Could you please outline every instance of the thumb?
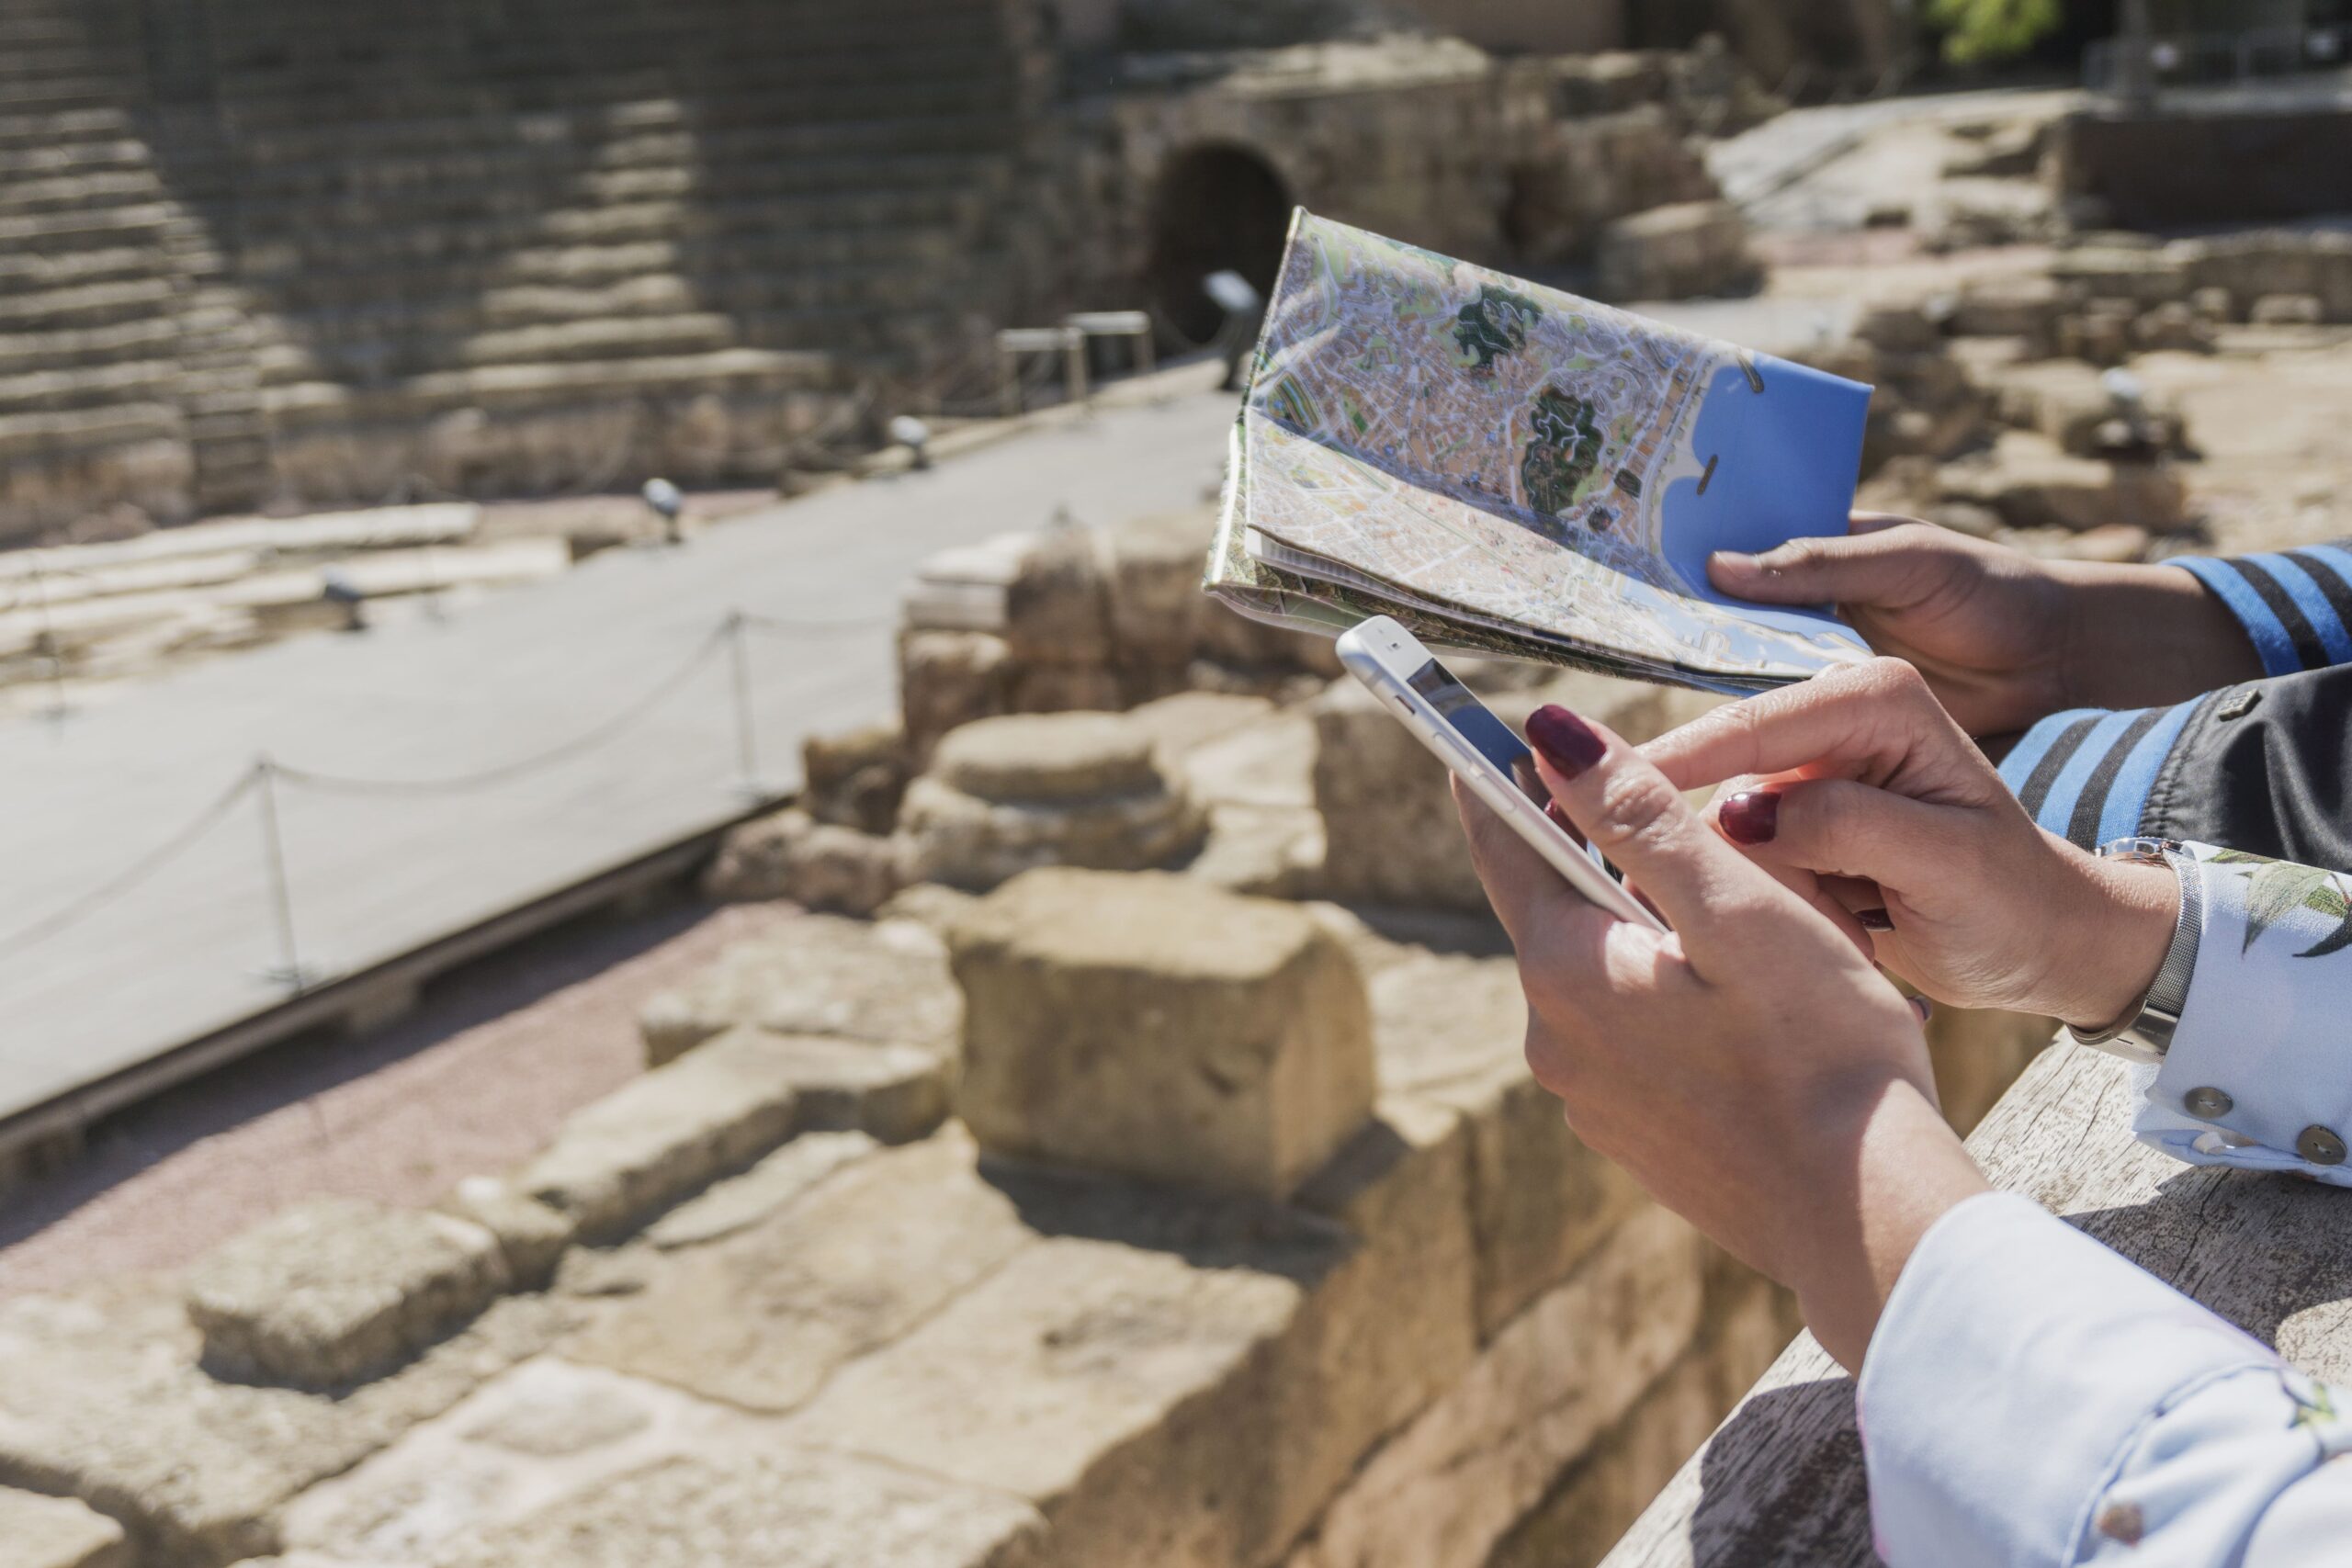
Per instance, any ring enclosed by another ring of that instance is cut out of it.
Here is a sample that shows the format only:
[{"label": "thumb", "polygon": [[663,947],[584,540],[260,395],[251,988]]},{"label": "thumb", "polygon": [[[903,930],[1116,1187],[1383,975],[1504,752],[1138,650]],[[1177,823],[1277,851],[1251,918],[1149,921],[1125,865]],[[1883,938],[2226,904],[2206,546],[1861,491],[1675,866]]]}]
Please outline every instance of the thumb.
[{"label": "thumb", "polygon": [[1680,793],[1652,763],[1622,739],[1556,705],[1546,705],[1531,715],[1526,732],[1554,801],[1589,841],[1636,882],[1679,937],[1686,953],[1696,960],[1708,949],[1721,951],[1736,939],[1728,929],[1761,906],[1800,907],[1800,901],[1708,829]]},{"label": "thumb", "polygon": [[1845,779],[1826,778],[1770,783],[1727,797],[1715,805],[1716,824],[1724,838],[1763,861],[1815,874],[1871,881],[1891,893],[1914,896],[1952,872],[1955,858],[1965,854],[1971,822],[1965,810],[1924,802],[1892,791]]},{"label": "thumb", "polygon": [[1941,574],[1933,553],[1923,547],[1919,535],[1926,525],[1866,517],[1856,519],[1857,532],[1844,536],[1801,537],[1758,555],[1724,551],[1710,556],[1707,571],[1715,587],[1729,594],[1762,603],[1804,604],[1834,604],[1900,608],[1921,601],[1933,590]]}]

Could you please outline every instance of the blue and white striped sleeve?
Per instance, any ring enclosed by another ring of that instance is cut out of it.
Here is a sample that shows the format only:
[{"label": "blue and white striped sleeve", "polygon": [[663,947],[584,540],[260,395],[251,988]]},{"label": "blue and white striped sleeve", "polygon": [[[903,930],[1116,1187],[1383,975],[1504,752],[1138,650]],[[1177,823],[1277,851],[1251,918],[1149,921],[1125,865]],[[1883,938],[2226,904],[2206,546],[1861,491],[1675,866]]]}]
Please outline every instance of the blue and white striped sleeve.
[{"label": "blue and white striped sleeve", "polygon": [[2000,775],[2040,826],[2087,849],[2137,833],[2164,765],[2199,705],[2212,700],[2211,695],[2166,707],[2132,710],[2078,709],[2052,715],[2030,728],[2000,763]]},{"label": "blue and white striped sleeve", "polygon": [[2323,544],[2277,552],[2222,558],[2181,557],[2164,563],[2188,570],[2220,599],[2243,626],[2260,657],[2267,675],[2277,676],[2352,661],[2352,548],[2344,544]]}]

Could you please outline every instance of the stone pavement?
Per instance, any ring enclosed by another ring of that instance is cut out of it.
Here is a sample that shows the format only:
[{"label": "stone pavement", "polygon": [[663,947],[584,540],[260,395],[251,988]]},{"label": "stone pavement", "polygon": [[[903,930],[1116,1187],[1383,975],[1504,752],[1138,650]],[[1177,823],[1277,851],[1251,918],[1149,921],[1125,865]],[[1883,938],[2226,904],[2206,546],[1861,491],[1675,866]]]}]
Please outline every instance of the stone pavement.
[{"label": "stone pavement", "polygon": [[[0,1118],[39,1105],[177,1043],[276,1006],[287,992],[262,976],[279,961],[254,797],[249,794],[154,878],[49,941],[11,946],[25,926],[74,904],[167,841],[266,751],[287,765],[371,780],[435,781],[536,755],[601,727],[684,668],[733,609],[810,627],[749,637],[761,784],[778,793],[797,784],[800,736],[884,716],[891,705],[894,599],[914,562],[944,547],[1041,524],[1061,507],[1086,521],[1195,504],[1217,479],[1231,399],[1200,390],[1202,376],[1171,371],[1169,401],[1111,408],[917,473],[827,491],[710,531],[681,549],[608,551],[563,579],[511,593],[447,619],[283,645],[167,678],[63,722],[0,725],[0,863],[8,866],[0,952]],[[468,793],[376,795],[277,790],[301,962],[347,974],[727,821],[745,807],[727,660],[721,650],[625,733],[556,767]]]}]

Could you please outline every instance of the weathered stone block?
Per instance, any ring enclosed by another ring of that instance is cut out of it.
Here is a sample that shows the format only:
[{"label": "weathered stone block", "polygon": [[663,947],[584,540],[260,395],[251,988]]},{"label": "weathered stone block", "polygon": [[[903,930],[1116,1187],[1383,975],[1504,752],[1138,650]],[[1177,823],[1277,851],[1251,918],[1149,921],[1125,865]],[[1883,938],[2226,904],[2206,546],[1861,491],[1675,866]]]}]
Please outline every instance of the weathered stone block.
[{"label": "weathered stone block", "polygon": [[133,1561],[124,1532],[117,1523],[74,1498],[51,1497],[0,1487],[0,1560],[12,1568],[130,1568]]},{"label": "weathered stone block", "polygon": [[522,1562],[582,1568],[1026,1568],[1040,1525],[1034,1511],[1011,1498],[838,1454],[723,1450],[664,1461],[456,1547],[441,1560],[445,1568],[509,1568]]},{"label": "weathered stone block", "polygon": [[554,1144],[516,1175],[517,1187],[575,1221],[584,1240],[607,1240],[632,1231],[653,1214],[719,1176],[741,1168],[790,1137],[797,1122],[802,1085],[799,1064],[756,1030],[729,1033],[623,1086],[569,1117]]},{"label": "weathered stone block", "polygon": [[1664,1210],[1651,1208],[1626,1221],[1574,1276],[1508,1325],[1446,1393],[1371,1458],[1319,1521],[1317,1540],[1295,1562],[1295,1568],[1479,1568],[1506,1532],[1541,1499],[1566,1468],[1592,1449],[1684,1350],[1700,1325],[1705,1245],[1697,1233]]},{"label": "weathered stone block", "polygon": [[940,738],[963,723],[1008,712],[1012,660],[1003,638],[991,633],[942,630],[909,630],[899,637],[899,695],[910,761],[918,767],[924,763]]},{"label": "weathered stone block", "polygon": [[803,743],[804,803],[810,816],[820,822],[874,835],[888,835],[894,828],[898,806],[910,774],[906,736],[901,727],[894,723],[872,725],[833,736],[809,736]]},{"label": "weathered stone block", "polygon": [[335,1397],[217,1380],[197,1367],[202,1336],[189,1322],[179,1292],[132,1287],[0,1303],[0,1483],[89,1499],[125,1527],[145,1568],[203,1568],[277,1550],[277,1514],[288,1498],[323,1477],[342,1472],[517,1360],[544,1349],[566,1321],[567,1308],[542,1297],[501,1300],[469,1325],[388,1376]]},{"label": "weathered stone block", "polygon": [[1057,664],[1107,669],[1113,651],[1110,612],[1101,537],[1096,530],[1067,525],[1037,534],[1005,591],[1005,640],[1014,661],[1022,666]]},{"label": "weathered stone block", "polygon": [[300,1204],[220,1246],[191,1268],[187,1281],[187,1315],[203,1335],[205,1363],[220,1376],[322,1390],[367,1381],[470,1321],[509,1283],[505,1261],[496,1238],[484,1227],[446,1213],[389,1209],[359,1200],[330,1199]]},{"label": "weathered stone block", "polygon": [[1153,1568],[1258,1562],[1279,1549],[1289,1514],[1277,1469],[1283,1432],[1272,1347],[1297,1316],[1302,1287],[1282,1274],[1242,1268],[1200,1268],[1173,1254],[1092,1240],[1053,1239],[1029,1249],[890,1349],[844,1370],[792,1425],[801,1441],[869,1453],[911,1470],[1029,1500],[1046,1516],[1050,1529],[1040,1562],[1057,1568]]},{"label": "weathered stone block", "polygon": [[1745,291],[1754,287],[1761,271],[1750,249],[1746,220],[1730,202],[1690,201],[1658,207],[1609,222],[1602,229],[1597,248],[1598,292],[1612,300],[1666,299]]},{"label": "weathered stone block", "polygon": [[2186,488],[2174,469],[2163,463],[2109,463],[2068,456],[2041,437],[2016,431],[2005,433],[1990,456],[1946,466],[1938,475],[1942,500],[1988,506],[2013,528],[2058,527],[2079,533],[2111,524],[2130,524],[2155,533],[2177,532],[2188,521]]},{"label": "weathered stone block", "polygon": [[952,935],[953,965],[967,996],[964,1073],[956,1110],[985,1146],[1000,1152],[1238,1192],[1283,1197],[1354,1133],[1373,1102],[1371,1029],[1361,977],[1338,941],[1295,907],[1235,897],[1182,878],[1051,870],[1027,874],[980,904]]},{"label": "weathered stone block", "polygon": [[967,726],[942,742],[933,770],[910,785],[902,813],[917,875],[981,891],[1035,867],[1061,864],[1104,870],[1137,870],[1169,864],[1199,847],[1204,819],[1156,754],[1150,732],[1114,714],[1069,713],[1004,717]]},{"label": "weathered stone block", "polygon": [[812,916],[726,948],[701,975],[649,1000],[639,1019],[649,1065],[659,1066],[729,1029],[748,1024],[778,1033],[821,1035],[913,1045],[950,1057],[960,1032],[962,1007],[940,938],[920,922],[892,919],[871,924],[826,916]]},{"label": "weathered stone block", "polygon": [[2044,275],[1989,278],[1972,282],[1962,289],[1948,326],[1957,335],[2022,338],[2046,350],[2048,340],[2067,304],[2064,290]]},{"label": "weathered stone block", "polygon": [[864,1132],[813,1132],[798,1136],[741,1175],[722,1181],[660,1218],[645,1234],[654,1247],[667,1250],[718,1240],[746,1229],[792,1201],[844,1166],[880,1148],[878,1141]]},{"label": "weathered stone block", "polygon": [[706,896],[724,902],[789,898],[812,911],[867,917],[896,894],[908,879],[909,845],[901,836],[883,836],[817,820],[799,808],[789,808],[730,829],[701,883]]},{"label": "weathered stone block", "polygon": [[1210,610],[1199,589],[1202,564],[1214,529],[1214,516],[1198,513],[1138,519],[1106,530],[1108,611],[1117,664],[1130,681],[1130,698],[1148,695],[1148,671],[1168,671],[1179,677],[1194,654],[1200,622]]},{"label": "weathered stone block", "polygon": [[675,1255],[566,1349],[572,1358],[667,1382],[704,1396],[757,1411],[786,1412],[805,1402],[841,1365],[904,1334],[1034,1241],[1011,1199],[978,1174],[970,1139],[951,1131],[922,1144],[863,1158],[761,1220],[711,1243]]},{"label": "weathered stone block", "polygon": [[444,1211],[488,1229],[499,1244],[513,1285],[519,1289],[538,1289],[546,1284],[577,1232],[573,1219],[516,1190],[501,1177],[477,1176],[464,1179],[440,1205]]},{"label": "weathered stone block", "polygon": [[1405,956],[1382,965],[1369,981],[1381,1079],[1387,1091],[1447,1106],[1463,1117],[1468,1145],[1476,1320],[1481,1337],[1493,1334],[1563,1278],[1645,1201],[1631,1178],[1587,1146],[1568,1127],[1557,1101],[1528,1075],[1522,1057],[1527,1010],[1512,961],[1405,950]]}]

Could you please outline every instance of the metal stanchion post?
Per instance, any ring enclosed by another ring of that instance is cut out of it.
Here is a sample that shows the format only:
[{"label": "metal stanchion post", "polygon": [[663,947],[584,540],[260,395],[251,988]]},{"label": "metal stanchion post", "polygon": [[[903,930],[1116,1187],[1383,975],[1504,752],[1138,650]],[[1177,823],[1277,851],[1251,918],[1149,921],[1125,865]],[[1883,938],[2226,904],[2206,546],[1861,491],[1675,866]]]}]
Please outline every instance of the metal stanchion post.
[{"label": "metal stanchion post", "polygon": [[266,754],[256,760],[254,773],[265,860],[281,962],[278,966],[264,971],[264,978],[287,986],[298,995],[307,989],[312,977],[300,964],[295,929],[289,881],[287,871],[276,796],[276,767]]},{"label": "metal stanchion post", "polygon": [[46,588],[47,573],[42,555],[37,551],[32,554],[31,570],[39,623],[38,637],[47,656],[53,702],[43,716],[61,726],[70,712],[63,672],[63,651],[56,635]]},{"label": "metal stanchion post", "polygon": [[741,795],[748,800],[756,803],[771,798],[771,791],[762,780],[758,764],[755,718],[749,657],[749,618],[739,609],[730,615],[729,625],[731,642],[731,668]]}]

